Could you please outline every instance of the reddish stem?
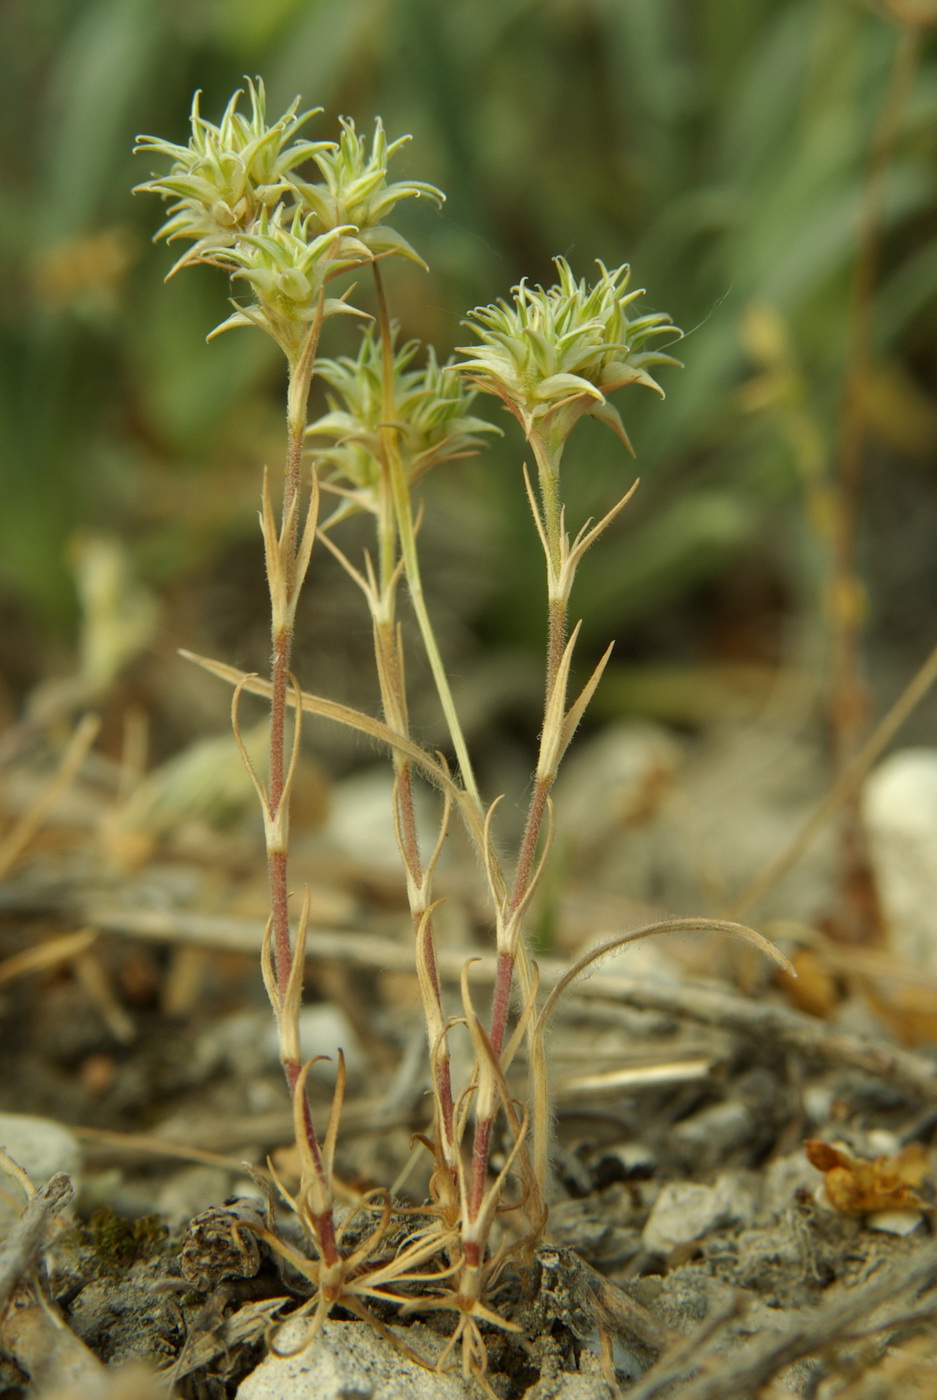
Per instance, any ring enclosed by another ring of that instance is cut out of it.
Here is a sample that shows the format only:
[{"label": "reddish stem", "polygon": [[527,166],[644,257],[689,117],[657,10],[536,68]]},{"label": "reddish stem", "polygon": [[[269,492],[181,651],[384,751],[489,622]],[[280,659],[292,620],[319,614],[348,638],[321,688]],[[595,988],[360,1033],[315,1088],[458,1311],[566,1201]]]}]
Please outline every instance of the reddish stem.
[{"label": "reddish stem", "polygon": [[[289,606],[301,581],[297,576],[298,511],[294,509],[300,492],[306,397],[318,335],[317,328],[307,342],[302,364],[291,373],[287,450],[279,546],[285,574],[285,601]],[[271,669],[271,713],[267,802],[267,823],[274,827],[284,802],[288,803],[286,746],[287,706],[293,638],[292,622],[279,620],[274,609]],[[287,823],[282,823],[283,841],[268,845],[267,858],[270,893],[275,977],[280,1007],[284,1006],[293,965],[293,953],[290,934]],[[322,1258],[328,1266],[340,1260],[330,1204],[313,1218]],[[306,1137],[314,1169],[322,1185],[326,1201],[330,1201],[330,1187],[308,1102],[303,1094],[303,1118]],[[301,1068],[294,1060],[282,1061],[291,1100],[295,1100]],[[303,389],[299,411],[295,411],[293,393],[299,384]]]},{"label": "reddish stem", "polygon": [[472,1165],[468,1197],[468,1218],[470,1222],[476,1219],[480,1211],[483,1199],[494,1121],[493,1116],[477,1123],[473,1147]]}]

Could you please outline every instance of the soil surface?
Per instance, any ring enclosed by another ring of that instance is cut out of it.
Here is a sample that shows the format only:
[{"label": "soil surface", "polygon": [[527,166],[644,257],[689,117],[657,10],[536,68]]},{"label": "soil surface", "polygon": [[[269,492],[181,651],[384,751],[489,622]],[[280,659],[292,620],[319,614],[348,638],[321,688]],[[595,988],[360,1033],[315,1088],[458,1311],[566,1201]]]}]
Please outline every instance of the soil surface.
[{"label": "soil surface", "polygon": [[[748,916],[794,960],[800,978],[782,977],[750,947],[710,936],[644,944],[601,966],[560,1002],[549,1043],[555,1128],[549,1226],[534,1260],[504,1271],[490,1301],[512,1328],[485,1327],[490,1391],[506,1400],[608,1395],[818,1398],[932,1395],[937,1357],[937,1243],[932,1230],[937,1132],[937,981],[926,967],[909,974],[892,942],[857,949],[836,939],[832,844],[824,837]],[[257,1368],[278,1325],[309,1302],[309,1286],[263,1240],[268,1229],[302,1254],[294,1217],[258,1185],[269,1160],[288,1190],[297,1182],[291,1118],[256,958],[266,911],[261,842],[248,796],[237,795],[223,822],[194,818],[182,829],[130,817],[117,770],[87,764],[39,824],[0,888],[1,1114],[26,1115],[7,1147],[39,1186],[64,1169],[75,1183],[74,1203],[56,1195],[24,1244],[23,1192],[14,1173],[5,1180],[0,1274],[9,1303],[0,1334],[0,1396],[87,1392],[97,1364],[137,1395],[156,1383],[122,1368],[136,1360],[168,1377],[180,1396],[222,1400]],[[718,913],[724,890],[742,887],[823,795],[825,779],[812,745],[786,728],[737,723],[691,740],[653,726],[625,726],[590,740],[557,800],[572,814],[556,833],[565,882],[552,885],[535,918],[544,986],[582,949],[663,914]],[[392,1189],[398,1211],[385,1248],[399,1246],[426,1194],[429,1160],[412,1135],[427,1128],[426,1065],[406,910],[386,828],[372,817],[388,799],[386,776],[364,773],[331,786],[310,763],[307,789],[324,795],[296,817],[294,880],[313,889],[303,1053],[345,1053],[350,1078],[336,1163],[348,1210],[370,1189]],[[454,837],[440,872],[440,967],[455,1011],[459,966],[471,954],[478,998],[490,984],[491,948],[472,861]],[[3,795],[6,829],[12,832],[54,774],[55,753],[33,740],[7,764]],[[327,1115],[334,1063],[322,1062],[309,1080],[315,1113]],[[452,1314],[412,1312],[445,1345]],[[66,1147],[46,1145],[33,1117],[67,1127]],[[526,1066],[517,1061],[512,1086],[522,1095]],[[378,1323],[403,1321],[378,1307]]]}]

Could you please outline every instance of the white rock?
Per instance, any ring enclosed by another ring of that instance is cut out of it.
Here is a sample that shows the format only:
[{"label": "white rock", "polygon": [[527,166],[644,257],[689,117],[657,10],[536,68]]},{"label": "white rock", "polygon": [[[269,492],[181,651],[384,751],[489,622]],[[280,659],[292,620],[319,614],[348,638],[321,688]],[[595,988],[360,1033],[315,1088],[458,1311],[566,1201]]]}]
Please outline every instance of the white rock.
[{"label": "white rock", "polygon": [[873,1212],[866,1217],[865,1223],[869,1229],[901,1236],[906,1236],[915,1230],[926,1219],[920,1211],[911,1210],[891,1209]]},{"label": "white rock", "polygon": [[865,1155],[876,1156],[897,1156],[903,1147],[900,1137],[889,1130],[881,1128],[872,1128],[864,1136],[864,1142],[860,1149]]},{"label": "white rock", "polygon": [[804,1111],[811,1124],[815,1126],[828,1124],[833,1113],[833,1107],[837,1097],[837,1090],[829,1084],[819,1083],[806,1086],[803,1092],[802,1099]]},{"label": "white rock", "polygon": [[176,1172],[156,1191],[152,1208],[174,1228],[184,1225],[195,1216],[222,1201],[231,1193],[231,1172],[217,1167],[192,1165]]},{"label": "white rock", "polygon": [[[361,1071],[365,1065],[364,1056],[357,1035],[343,1009],[328,1002],[320,1002],[303,1008],[299,1014],[300,1051],[303,1061],[326,1055],[327,1059],[317,1059],[310,1072],[313,1078],[333,1083],[336,1076],[337,1052],[339,1048],[343,1051],[346,1069],[351,1074]],[[271,1063],[276,1063],[279,1053],[276,1026],[270,1023],[264,1037],[264,1045]]]},{"label": "white rock", "polygon": [[[54,1121],[30,1115],[0,1113],[0,1146],[14,1162],[24,1170],[35,1186],[41,1186],[58,1171],[70,1174],[77,1190],[82,1160],[81,1150],[75,1137],[66,1128]],[[6,1228],[18,1216],[17,1201],[22,1205],[20,1188],[1,1177],[5,1188],[0,1198],[0,1227]]]},{"label": "white rock", "polygon": [[629,722],[609,726],[574,752],[566,762],[556,790],[558,832],[574,842],[577,849],[586,848],[652,811],[668,790],[684,756],[682,746],[676,738],[661,726],[647,722]]},{"label": "white rock", "polygon": [[0,1146],[27,1174],[36,1186],[42,1185],[57,1172],[66,1172],[75,1177],[80,1170],[82,1161],[81,1149],[76,1139],[68,1129],[54,1121],[30,1115],[2,1113],[0,1117]]},{"label": "white rock", "polygon": [[543,1379],[537,1382],[524,1393],[524,1400],[609,1400],[613,1393],[611,1387],[600,1376],[564,1373],[557,1376]]},{"label": "white rock", "polygon": [[714,1167],[735,1149],[750,1141],[754,1130],[754,1115],[748,1105],[738,1100],[731,1099],[710,1105],[678,1123],[672,1130],[672,1141],[679,1146],[684,1162],[690,1169],[699,1171]]},{"label": "white rock", "polygon": [[[393,771],[390,765],[383,763],[354,774],[336,785],[330,795],[329,816],[324,835],[342,852],[362,868],[371,869],[385,877],[389,874],[403,878],[393,819]],[[418,829],[427,849],[432,850],[438,836],[438,819],[432,796],[422,788],[416,788],[414,798]]]},{"label": "white rock", "polygon": [[198,1052],[210,1066],[218,1066],[233,1072],[245,1081],[276,1067],[279,1057],[272,1012],[266,1007],[263,1010],[242,1010],[220,1018],[205,1031],[198,1043]]},{"label": "white rock", "polygon": [[791,1154],[773,1159],[763,1171],[763,1183],[764,1215],[776,1219],[784,1216],[790,1211],[800,1191],[812,1192],[817,1185],[818,1173],[809,1161],[801,1147]]},{"label": "white rock", "polygon": [[719,1206],[713,1187],[687,1182],[665,1184],[658,1197],[643,1230],[642,1239],[645,1248],[650,1252],[666,1254],[676,1246],[699,1238],[718,1222]]},{"label": "white rock", "polygon": [[[241,1384],[236,1393],[237,1400],[477,1400],[478,1392],[450,1373],[440,1374],[416,1365],[365,1323],[327,1321],[315,1343],[293,1356],[269,1356]],[[413,1349],[431,1361],[438,1356],[445,1341],[418,1323],[411,1327],[395,1329]],[[282,1351],[301,1342],[306,1323],[297,1323],[280,1330],[276,1343]]]},{"label": "white rock", "polygon": [[891,948],[900,959],[932,973],[937,973],[937,748],[909,748],[890,755],[869,776],[863,794],[863,811],[869,835],[870,850],[886,917],[891,930]]},{"label": "white rock", "polygon": [[701,1238],[711,1231],[735,1223],[751,1223],[757,1208],[757,1192],[753,1178],[747,1173],[728,1172],[712,1186],[688,1182],[676,1182],[665,1185],[659,1193],[643,1231],[642,1243],[649,1252],[667,1254],[675,1247]]}]

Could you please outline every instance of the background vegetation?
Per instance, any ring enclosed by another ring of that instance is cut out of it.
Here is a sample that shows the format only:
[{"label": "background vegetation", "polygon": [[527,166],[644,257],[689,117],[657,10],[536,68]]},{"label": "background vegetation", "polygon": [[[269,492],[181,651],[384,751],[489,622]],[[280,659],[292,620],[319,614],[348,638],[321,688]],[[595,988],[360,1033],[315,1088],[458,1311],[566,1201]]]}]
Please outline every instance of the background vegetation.
[{"label": "background vegetation", "polygon": [[[459,317],[524,276],[547,282],[557,252],[587,276],[593,259],[631,263],[649,309],[667,309],[686,330],[685,370],[666,373],[667,408],[650,395],[621,396],[643,481],[635,504],[583,569],[579,600],[593,646],[616,635],[618,662],[775,662],[821,606],[828,503],[851,333],[850,290],[870,147],[905,30],[888,9],[858,0],[309,0],[7,0],[0,14],[4,194],[0,210],[4,291],[0,308],[0,610],[9,658],[2,707],[14,714],[23,693],[74,647],[88,531],[124,541],[120,590],[141,588],[170,602],[198,591],[216,607],[220,580],[253,569],[263,598],[256,519],[259,462],[279,460],[281,368],[262,336],[234,334],[206,347],[202,336],[224,315],[224,280],[180,275],[164,288],[167,249],[150,245],[155,209],[129,192],[150,170],[130,149],[139,131],[185,140],[191,90],[214,120],[243,73],[263,75],[276,113],[296,94],[326,112],[309,125],[312,136],[334,136],[341,111],[365,125],[380,112],[391,136],[412,131],[399,174],[435,182],[449,195],[443,213],[417,205],[404,217],[432,272],[401,267],[390,274],[406,332],[432,340],[444,355],[463,340]],[[873,641],[904,671],[930,646],[937,598],[934,381],[937,308],[937,56],[931,31],[921,31],[889,165],[868,392],[862,547]],[[438,552],[453,573],[463,622],[514,655],[541,644],[540,562],[517,481],[518,439],[505,419],[506,437],[478,464],[457,464],[433,483],[443,523]],[[610,434],[582,430],[565,468],[583,515],[610,501],[630,469]],[[639,704],[633,668],[613,676],[606,705]],[[227,660],[255,665],[237,621]],[[187,639],[163,621],[165,645]]]}]

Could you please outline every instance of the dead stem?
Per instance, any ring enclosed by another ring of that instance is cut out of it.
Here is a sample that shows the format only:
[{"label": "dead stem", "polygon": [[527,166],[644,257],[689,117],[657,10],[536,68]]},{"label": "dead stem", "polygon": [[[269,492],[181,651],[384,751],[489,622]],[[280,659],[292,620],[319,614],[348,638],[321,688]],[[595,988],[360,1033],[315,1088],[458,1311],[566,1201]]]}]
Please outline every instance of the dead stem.
[{"label": "dead stem", "polygon": [[[867,167],[860,214],[859,246],[853,273],[840,431],[836,462],[836,505],[830,597],[831,619],[831,671],[829,713],[835,775],[840,779],[852,763],[864,725],[869,702],[861,675],[862,587],[858,574],[856,553],[862,490],[862,459],[868,419],[866,405],[872,373],[872,337],[875,289],[880,258],[887,178],[920,55],[922,31],[907,24],[901,28],[886,92],[882,99]],[[842,911],[833,916],[841,936],[852,943],[880,943],[886,934],[857,794],[855,790],[843,799],[839,832]]]}]

